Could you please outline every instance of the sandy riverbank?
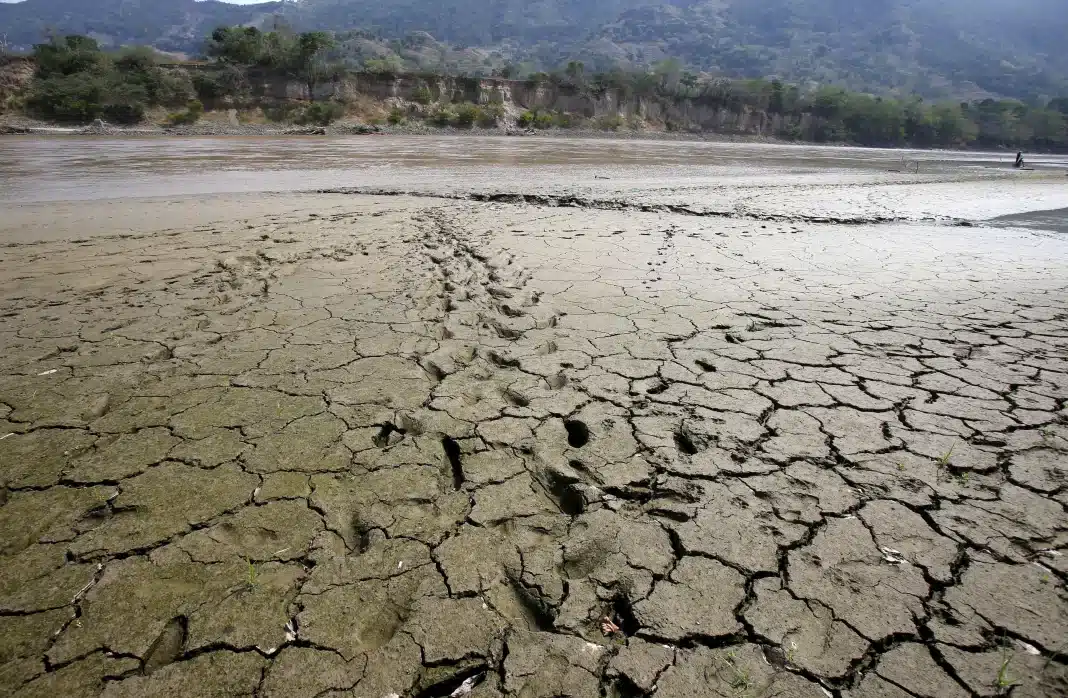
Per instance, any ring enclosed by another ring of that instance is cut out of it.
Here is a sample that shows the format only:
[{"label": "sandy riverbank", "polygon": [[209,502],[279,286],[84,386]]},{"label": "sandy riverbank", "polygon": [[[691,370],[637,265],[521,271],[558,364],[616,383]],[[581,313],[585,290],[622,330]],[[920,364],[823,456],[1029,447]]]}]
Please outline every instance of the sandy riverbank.
[{"label": "sandy riverbank", "polygon": [[[1044,180],[903,181],[883,174],[771,190],[758,183],[688,191],[607,181],[621,200],[726,208],[723,215],[356,194],[253,193],[10,205],[0,225],[0,531],[0,695],[447,696],[473,681],[471,696],[953,696],[992,695],[1010,681],[1017,696],[1063,696],[1066,677],[1068,502],[1068,240],[1051,232],[947,224],[1012,210],[1019,199],[1055,208],[1057,195]],[[878,213],[884,222],[813,223],[828,212]]]}]

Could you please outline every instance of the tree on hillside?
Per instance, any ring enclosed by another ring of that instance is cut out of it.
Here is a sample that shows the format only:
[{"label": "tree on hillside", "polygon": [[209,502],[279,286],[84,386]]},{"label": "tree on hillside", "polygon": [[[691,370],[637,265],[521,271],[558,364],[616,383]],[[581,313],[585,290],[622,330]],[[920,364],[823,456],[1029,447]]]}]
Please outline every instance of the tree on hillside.
[{"label": "tree on hillside", "polygon": [[585,82],[585,67],[582,61],[569,61],[564,72],[566,78],[569,83],[575,86],[582,86]]},{"label": "tree on hillside", "polygon": [[97,72],[103,69],[107,62],[106,56],[102,53],[96,40],[83,36],[72,35],[61,38],[53,38],[51,42],[34,45],[33,55],[37,69],[37,75],[43,78],[87,72]]},{"label": "tree on hillside", "polygon": [[309,95],[313,100],[316,85],[328,77],[332,71],[325,57],[325,52],[334,47],[335,43],[332,37],[325,32],[318,31],[301,33],[296,41],[292,67],[294,72],[308,85]]},{"label": "tree on hillside", "polygon": [[253,27],[220,27],[213,32],[206,46],[207,54],[214,57],[221,63],[240,66],[257,66],[287,74],[303,81],[308,85],[309,92],[313,92],[316,85],[334,71],[326,59],[326,53],[336,45],[333,37],[327,32],[317,31],[294,34],[284,26],[270,32],[262,32]]},{"label": "tree on hillside", "polygon": [[207,44],[207,54],[216,58],[221,62],[233,63],[240,65],[251,65],[257,63],[264,51],[264,38],[262,33],[254,27],[221,27],[214,30]]}]

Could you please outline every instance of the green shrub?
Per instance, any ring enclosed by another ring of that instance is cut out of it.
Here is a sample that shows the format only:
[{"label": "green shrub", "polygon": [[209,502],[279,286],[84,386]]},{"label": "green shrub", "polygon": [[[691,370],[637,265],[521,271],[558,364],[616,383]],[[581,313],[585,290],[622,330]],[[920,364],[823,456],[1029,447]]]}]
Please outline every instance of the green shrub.
[{"label": "green shrub", "polygon": [[301,112],[300,108],[296,105],[291,103],[283,103],[272,106],[263,108],[264,115],[268,120],[278,123],[284,123],[291,122],[298,118]]},{"label": "green shrub", "polygon": [[187,125],[194,124],[200,119],[203,114],[204,108],[203,104],[198,100],[191,100],[187,105],[186,110],[170,114],[167,121],[172,125]]},{"label": "green shrub", "polygon": [[203,72],[197,72],[192,77],[192,81],[196,95],[200,99],[204,101],[210,101],[218,99],[226,95],[222,84],[216,72],[209,73]]},{"label": "green shrub", "polygon": [[617,130],[623,126],[624,122],[622,118],[618,115],[605,115],[596,119],[596,127],[602,130]]},{"label": "green shrub", "polygon": [[149,95],[151,102],[162,105],[186,105],[197,97],[197,93],[190,75],[187,71],[180,69],[171,69],[155,68],[153,72],[153,78]]},{"label": "green shrub", "polygon": [[39,79],[46,79],[59,76],[71,76],[79,73],[102,74],[111,67],[107,56],[100,51],[98,43],[89,37],[70,35],[62,39],[54,38],[50,43],[35,45],[34,50],[34,59],[37,69],[36,74]]},{"label": "green shrub", "polygon": [[341,118],[344,114],[345,109],[343,104],[335,102],[316,102],[306,107],[295,122],[299,124],[313,124],[325,126]]},{"label": "green shrub", "polygon": [[391,125],[398,125],[403,123],[405,116],[404,112],[399,108],[393,108],[390,112],[387,118],[387,122]]},{"label": "green shrub", "polygon": [[427,84],[421,83],[416,88],[413,95],[413,101],[423,105],[429,105],[433,100],[433,96]]},{"label": "green shrub", "polygon": [[555,123],[555,116],[550,112],[539,112],[535,115],[534,124],[534,128],[539,129],[548,129],[553,127]]},{"label": "green shrub", "polygon": [[470,128],[482,117],[482,113],[478,106],[469,103],[460,105],[456,110],[454,119],[452,120],[453,125],[459,128]]},{"label": "green shrub", "polygon": [[567,112],[556,112],[554,115],[554,122],[557,127],[566,129],[578,127],[580,124],[582,118]]},{"label": "green shrub", "polygon": [[56,74],[37,81],[28,98],[26,104],[31,113],[38,117],[50,121],[84,123],[102,117],[104,97],[108,89],[106,82],[102,77],[79,73],[71,75]]},{"label": "green shrub", "polygon": [[91,73],[80,72],[67,75],[58,74],[37,81],[26,103],[31,113],[43,119],[59,122],[85,123],[100,118],[116,123],[125,124],[139,123],[143,119],[147,100],[145,92],[141,86],[118,81],[113,74],[95,75]]},{"label": "green shrub", "polygon": [[103,106],[102,113],[105,120],[111,122],[126,125],[130,125],[139,123],[144,119],[145,111],[145,104],[134,101],[113,101]]},{"label": "green shrub", "polygon": [[249,91],[249,85],[245,72],[236,66],[228,65],[219,69],[208,72],[196,72],[192,77],[191,82],[197,98],[204,102],[210,102],[219,100],[225,97],[241,97]]},{"label": "green shrub", "polygon": [[492,103],[480,106],[480,112],[476,123],[483,128],[495,128],[504,113],[503,105]]},{"label": "green shrub", "polygon": [[428,121],[433,125],[440,127],[444,127],[450,125],[455,119],[456,115],[450,107],[446,106],[444,107],[440,107],[430,114]]},{"label": "green shrub", "polygon": [[555,126],[570,127],[570,116],[562,112],[544,111],[536,109],[532,111],[527,111],[520,115],[517,121],[517,125],[523,128],[531,128],[543,130],[550,129]]},{"label": "green shrub", "polygon": [[156,53],[151,47],[143,46],[123,47],[114,57],[114,67],[123,72],[147,72],[157,66]]}]

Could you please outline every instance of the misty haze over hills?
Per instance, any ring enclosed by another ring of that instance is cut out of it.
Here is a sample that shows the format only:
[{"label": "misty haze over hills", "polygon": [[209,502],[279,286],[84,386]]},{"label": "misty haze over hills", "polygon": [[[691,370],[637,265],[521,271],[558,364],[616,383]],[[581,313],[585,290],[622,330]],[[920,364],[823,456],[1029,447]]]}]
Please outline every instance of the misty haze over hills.
[{"label": "misty haze over hills", "polygon": [[421,31],[446,44],[479,49],[480,62],[464,68],[473,73],[487,73],[508,63],[522,63],[529,70],[550,70],[569,60],[582,60],[590,71],[643,66],[674,57],[695,69],[736,77],[774,77],[797,83],[832,83],[859,90],[968,98],[999,96],[1042,98],[1068,92],[1068,51],[1062,50],[1068,27],[1065,0],[670,0],[666,2],[643,0],[304,0],[243,5],[189,0],[27,0],[20,4],[0,4],[0,35],[10,47],[26,49],[49,32],[89,34],[110,45],[145,43],[170,51],[198,53],[205,35],[218,25],[251,24],[268,28],[281,20],[297,29],[364,30],[368,38],[399,39]]}]

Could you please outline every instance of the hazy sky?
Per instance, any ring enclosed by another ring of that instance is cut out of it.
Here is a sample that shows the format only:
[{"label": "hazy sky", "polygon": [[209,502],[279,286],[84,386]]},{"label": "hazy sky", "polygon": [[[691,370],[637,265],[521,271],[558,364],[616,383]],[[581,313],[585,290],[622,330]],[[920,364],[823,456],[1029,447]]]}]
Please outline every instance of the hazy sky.
[{"label": "hazy sky", "polygon": [[[233,4],[256,4],[271,1],[269,0],[220,0],[223,2],[227,2]],[[23,0],[0,0],[0,3],[9,3],[13,4],[15,3],[25,1]],[[202,0],[196,0],[199,1],[204,1]]]}]

